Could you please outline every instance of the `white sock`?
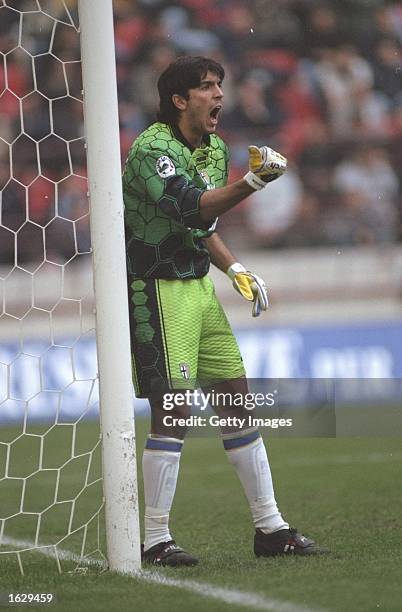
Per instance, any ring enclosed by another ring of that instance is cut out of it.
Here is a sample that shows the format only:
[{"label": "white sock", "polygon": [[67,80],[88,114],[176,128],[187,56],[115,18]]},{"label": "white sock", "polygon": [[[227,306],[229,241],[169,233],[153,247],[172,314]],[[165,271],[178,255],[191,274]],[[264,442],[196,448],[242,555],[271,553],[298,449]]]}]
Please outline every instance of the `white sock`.
[{"label": "white sock", "polygon": [[235,468],[248,500],[255,528],[261,529],[265,533],[272,533],[279,530],[289,528],[278,509],[275,498],[270,468],[266,451],[263,441],[258,431],[254,430],[244,430],[236,434],[223,435],[223,442],[229,461]]},{"label": "white sock", "polygon": [[142,461],[145,498],[145,532],[144,551],[159,543],[171,540],[168,523],[169,515],[175,492],[179,468],[181,452],[183,441],[178,439],[152,435],[147,438]]}]

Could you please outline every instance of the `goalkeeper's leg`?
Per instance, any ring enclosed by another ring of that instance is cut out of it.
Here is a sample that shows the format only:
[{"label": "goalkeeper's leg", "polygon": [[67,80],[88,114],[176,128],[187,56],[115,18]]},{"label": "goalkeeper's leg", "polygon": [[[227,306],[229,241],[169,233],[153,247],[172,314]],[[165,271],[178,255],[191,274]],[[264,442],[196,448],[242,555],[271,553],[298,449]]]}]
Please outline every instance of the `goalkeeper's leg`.
[{"label": "goalkeeper's leg", "polygon": [[[233,427],[221,427],[223,445],[229,461],[235,469],[245,492],[250,508],[255,528],[267,533],[290,528],[279,511],[275,497],[270,467],[264,443],[256,427],[249,428],[247,424],[250,412],[244,408],[238,406],[226,407],[213,406],[214,410],[223,418],[236,416],[240,419],[245,419],[246,424],[245,428]],[[222,397],[234,397],[245,396],[248,392],[247,380],[243,377],[214,385],[215,395],[222,392]]]},{"label": "goalkeeper's leg", "polygon": [[[197,563],[197,559],[177,546],[169,531],[169,516],[173,501],[178,477],[181,452],[186,429],[182,427],[166,427],[163,423],[163,418],[166,414],[162,400],[151,400],[152,421],[151,432],[148,436],[143,455],[143,471],[145,506],[144,524],[145,530],[145,537],[143,549],[143,560],[156,565],[193,565]],[[190,415],[189,407],[185,407],[173,409],[169,414],[174,418],[183,418]]]},{"label": "goalkeeper's leg", "polygon": [[[145,505],[145,531],[144,552],[161,542],[172,540],[169,530],[168,522],[177,482],[182,447],[184,436],[184,431],[165,431],[161,428],[152,427],[151,432],[148,436],[143,454],[142,466],[143,470]],[[152,413],[152,421],[159,420],[155,413],[160,413],[159,402],[153,402]]]},{"label": "goalkeeper's leg", "polygon": [[[203,322],[198,363],[198,373],[205,396],[210,391],[215,391],[210,397],[233,398],[246,396],[248,392],[248,385],[238,345],[222,307],[216,297],[212,283],[205,288],[209,292],[208,315]],[[222,428],[223,442],[228,457],[238,475],[248,499],[255,527],[269,533],[288,527],[277,507],[269,464],[263,441],[256,428],[249,429],[246,424],[244,429],[235,426]],[[219,406],[212,402],[212,407],[221,417],[238,417],[247,423],[251,412],[231,401],[226,406],[223,400]]]},{"label": "goalkeeper's leg", "polygon": [[[313,540],[306,538],[294,529],[290,528],[279,511],[275,497],[271,473],[265,446],[257,428],[253,427],[244,427],[227,426],[221,428],[223,443],[229,461],[235,468],[248,500],[255,528],[254,549],[256,556],[274,556],[282,554],[309,555],[319,554],[328,551],[317,546]],[[244,377],[213,385],[215,393],[223,393],[222,397],[228,397],[227,393],[234,397],[239,397],[239,392],[245,397],[248,392],[247,382]],[[212,406],[220,417],[237,417],[247,423],[249,412],[242,407],[226,407]]]},{"label": "goalkeeper's leg", "polygon": [[186,428],[164,423],[164,417],[179,418],[189,416],[190,412],[188,406],[175,406],[167,411],[164,401],[174,394],[163,392],[173,389],[191,389],[190,373],[195,377],[197,369],[197,312],[188,312],[187,303],[198,303],[199,284],[197,280],[190,281],[151,279],[134,279],[129,285],[129,301],[130,323],[133,359],[133,377],[137,397],[150,397],[151,411],[151,432],[148,437],[143,455],[143,466],[145,505],[145,538],[143,550],[143,560],[154,565],[189,565],[198,562],[195,558],[181,550],[172,539],[169,529],[169,516],[173,501],[178,477],[181,452]]}]

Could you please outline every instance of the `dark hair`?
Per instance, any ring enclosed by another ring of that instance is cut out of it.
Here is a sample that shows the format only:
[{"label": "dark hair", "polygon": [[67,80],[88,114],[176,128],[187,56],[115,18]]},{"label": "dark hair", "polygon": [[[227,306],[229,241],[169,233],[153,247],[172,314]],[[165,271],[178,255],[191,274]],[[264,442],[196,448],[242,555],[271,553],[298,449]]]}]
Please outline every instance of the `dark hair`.
[{"label": "dark hair", "polygon": [[160,101],[160,108],[157,116],[157,120],[169,124],[176,124],[181,111],[173,104],[172,97],[175,93],[187,99],[189,98],[188,91],[199,86],[201,81],[206,75],[208,71],[218,75],[222,82],[225,74],[223,67],[214,60],[207,58],[195,56],[184,56],[178,58],[172,63],[168,67],[161,75],[158,81],[158,89]]}]

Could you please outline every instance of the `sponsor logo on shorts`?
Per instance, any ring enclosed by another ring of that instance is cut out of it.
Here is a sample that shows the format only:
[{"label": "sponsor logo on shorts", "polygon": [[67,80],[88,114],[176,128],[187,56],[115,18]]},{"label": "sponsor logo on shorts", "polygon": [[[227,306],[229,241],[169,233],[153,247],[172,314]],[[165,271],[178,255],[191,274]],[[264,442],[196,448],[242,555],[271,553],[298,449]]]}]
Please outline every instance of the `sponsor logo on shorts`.
[{"label": "sponsor logo on shorts", "polygon": [[175,166],[172,161],[168,156],[162,155],[164,156],[159,157],[156,163],[156,169],[158,174],[161,178],[165,179],[176,174]]},{"label": "sponsor logo on shorts", "polygon": [[185,363],[181,363],[180,366],[180,371],[184,379],[186,379],[186,380],[190,378],[190,370],[189,365]]}]

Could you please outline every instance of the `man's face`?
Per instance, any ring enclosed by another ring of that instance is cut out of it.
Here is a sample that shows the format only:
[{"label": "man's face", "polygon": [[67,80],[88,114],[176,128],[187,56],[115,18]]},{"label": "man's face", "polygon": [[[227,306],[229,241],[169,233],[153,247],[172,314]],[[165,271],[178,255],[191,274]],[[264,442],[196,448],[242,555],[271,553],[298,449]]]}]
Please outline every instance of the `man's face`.
[{"label": "man's face", "polygon": [[189,96],[188,100],[181,98],[181,115],[179,125],[183,123],[188,128],[193,132],[201,135],[214,133],[217,127],[219,114],[222,108],[223,94],[221,87],[222,84],[218,75],[209,71],[201,80],[200,85],[188,92]]}]

